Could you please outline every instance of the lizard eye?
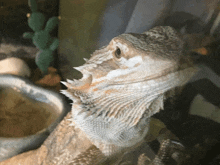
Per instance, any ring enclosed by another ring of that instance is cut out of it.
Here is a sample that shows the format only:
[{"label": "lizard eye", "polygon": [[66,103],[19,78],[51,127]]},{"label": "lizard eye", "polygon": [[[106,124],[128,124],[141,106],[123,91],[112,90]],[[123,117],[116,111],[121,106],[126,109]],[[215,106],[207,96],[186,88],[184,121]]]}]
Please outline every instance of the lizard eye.
[{"label": "lizard eye", "polygon": [[117,47],[116,51],[115,52],[115,57],[119,59],[120,57],[121,59],[121,52],[120,48]]}]

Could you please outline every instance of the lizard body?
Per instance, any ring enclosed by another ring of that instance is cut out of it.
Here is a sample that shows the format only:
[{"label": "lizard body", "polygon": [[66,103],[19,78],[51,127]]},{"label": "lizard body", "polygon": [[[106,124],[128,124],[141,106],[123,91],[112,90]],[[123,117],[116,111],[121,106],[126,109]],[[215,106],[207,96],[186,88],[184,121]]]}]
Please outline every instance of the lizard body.
[{"label": "lizard body", "polygon": [[68,89],[61,92],[73,100],[72,111],[72,119],[81,130],[85,133],[95,146],[101,150],[104,155],[109,156],[113,155],[123,150],[134,146],[143,140],[148,131],[150,117],[161,109],[163,109],[164,93],[169,90],[177,86],[181,86],[187,82],[197,70],[191,63],[184,51],[184,43],[181,38],[173,28],[159,26],[141,34],[123,34],[112,39],[108,45],[94,52],[91,57],[84,65],[75,68],[83,74],[83,78],[79,80],[68,80],[63,83]]}]

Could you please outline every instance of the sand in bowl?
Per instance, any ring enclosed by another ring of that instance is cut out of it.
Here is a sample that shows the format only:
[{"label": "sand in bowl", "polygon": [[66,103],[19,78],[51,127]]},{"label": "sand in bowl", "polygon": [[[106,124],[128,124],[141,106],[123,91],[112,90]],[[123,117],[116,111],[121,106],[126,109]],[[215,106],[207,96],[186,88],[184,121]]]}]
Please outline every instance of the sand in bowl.
[{"label": "sand in bowl", "polygon": [[11,88],[1,88],[0,91],[0,137],[22,137],[30,135],[32,135],[45,128],[46,128],[53,122],[57,119],[58,115],[54,110],[55,107],[46,103],[37,101],[33,99],[29,98],[23,94]]}]

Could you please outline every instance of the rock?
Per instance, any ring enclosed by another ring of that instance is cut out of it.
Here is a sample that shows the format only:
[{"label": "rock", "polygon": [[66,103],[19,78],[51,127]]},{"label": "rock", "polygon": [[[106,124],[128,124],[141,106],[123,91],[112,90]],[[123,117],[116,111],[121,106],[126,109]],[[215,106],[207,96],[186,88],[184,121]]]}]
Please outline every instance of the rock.
[{"label": "rock", "polygon": [[0,61],[0,74],[11,74],[25,77],[29,77],[31,73],[31,71],[27,64],[22,60],[18,58],[13,57],[11,58],[7,58],[3,60]]}]

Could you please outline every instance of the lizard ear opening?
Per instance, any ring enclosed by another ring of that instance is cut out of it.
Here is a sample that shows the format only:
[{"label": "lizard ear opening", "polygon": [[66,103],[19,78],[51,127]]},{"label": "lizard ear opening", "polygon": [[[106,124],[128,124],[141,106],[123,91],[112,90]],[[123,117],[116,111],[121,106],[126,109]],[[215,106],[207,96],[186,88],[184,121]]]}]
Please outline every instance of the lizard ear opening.
[{"label": "lizard ear opening", "polygon": [[119,59],[121,58],[121,53],[122,53],[120,48],[118,47],[116,47],[115,56],[118,60]]}]

